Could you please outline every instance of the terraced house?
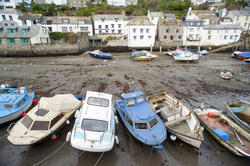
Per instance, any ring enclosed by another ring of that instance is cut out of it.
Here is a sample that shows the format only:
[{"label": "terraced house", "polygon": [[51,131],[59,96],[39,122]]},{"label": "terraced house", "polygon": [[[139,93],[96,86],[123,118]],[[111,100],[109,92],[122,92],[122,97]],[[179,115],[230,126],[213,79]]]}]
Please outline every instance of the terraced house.
[{"label": "terraced house", "polygon": [[182,41],[183,25],[183,21],[179,19],[176,19],[176,16],[173,14],[164,14],[164,16],[160,18],[158,26],[158,38],[160,42],[165,44],[172,45],[177,45]]}]

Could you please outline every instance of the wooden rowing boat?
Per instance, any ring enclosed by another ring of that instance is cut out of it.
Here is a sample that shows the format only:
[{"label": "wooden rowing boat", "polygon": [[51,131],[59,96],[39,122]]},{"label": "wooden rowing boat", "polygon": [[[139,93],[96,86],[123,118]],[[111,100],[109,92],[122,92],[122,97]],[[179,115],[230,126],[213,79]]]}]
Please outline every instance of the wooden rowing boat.
[{"label": "wooden rowing boat", "polygon": [[181,140],[197,148],[200,148],[201,144],[204,139],[203,138],[203,134],[199,121],[193,111],[178,99],[165,92],[162,92],[148,97],[148,101],[150,105],[155,112],[155,113],[159,114],[165,125],[167,130]]}]

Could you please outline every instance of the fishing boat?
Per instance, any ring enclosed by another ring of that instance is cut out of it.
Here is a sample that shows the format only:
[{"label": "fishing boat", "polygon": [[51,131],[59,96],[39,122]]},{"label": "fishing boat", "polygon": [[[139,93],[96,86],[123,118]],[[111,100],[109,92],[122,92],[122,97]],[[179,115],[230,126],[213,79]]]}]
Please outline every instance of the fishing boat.
[{"label": "fishing boat", "polygon": [[198,117],[201,123],[205,128],[218,142],[219,143],[230,151],[234,154],[239,156],[243,156],[249,158],[250,156],[250,134],[241,128],[235,123],[224,115],[223,116],[222,112],[215,109],[204,109],[204,107],[200,108],[202,109],[196,109],[194,110]]},{"label": "fishing boat", "polygon": [[199,55],[189,51],[179,50],[177,50],[175,51],[173,56],[176,61],[192,61],[199,62],[197,61],[201,58],[200,57]]},{"label": "fishing boat", "polygon": [[232,78],[232,73],[227,71],[222,71],[224,72],[220,72],[220,77],[224,79],[229,80]]},{"label": "fishing boat", "polygon": [[115,141],[118,143],[118,138],[115,134],[115,123],[118,123],[118,120],[114,113],[112,101],[112,95],[104,93],[89,91],[87,91],[85,100],[80,110],[75,113],[76,120],[72,131],[68,133],[67,137],[67,141],[71,141],[71,146],[77,149],[86,151],[95,152],[104,152],[109,151],[113,148]]},{"label": "fishing boat", "polygon": [[36,106],[30,111],[20,120],[16,123],[12,123],[7,130],[10,135],[7,138],[12,144],[17,145],[31,145],[42,141],[50,137],[51,135],[51,139],[57,139],[55,134],[66,122],[69,123],[68,119],[73,115],[76,110],[80,108],[81,102],[72,95],[70,94],[58,94],[52,97],[42,97]]},{"label": "fishing boat", "polygon": [[150,61],[156,58],[158,56],[156,55],[155,55],[146,51],[142,50],[144,51],[133,51],[130,56],[130,58],[136,61]]},{"label": "fishing boat", "polygon": [[147,145],[154,145],[153,147],[159,146],[160,148],[160,144],[165,140],[167,135],[165,126],[164,125],[162,121],[158,116],[150,107],[145,98],[143,93],[140,91],[133,91],[126,94],[122,94],[121,96],[122,100],[116,100],[114,105],[116,109],[124,124],[130,133],[138,140],[143,143]]},{"label": "fishing boat", "polygon": [[235,121],[236,122],[244,129],[249,133],[250,133],[250,105],[245,103],[239,102],[226,102],[225,104],[227,108],[227,110],[230,115]]},{"label": "fishing boat", "polygon": [[162,93],[155,94],[148,97],[148,100],[149,104],[156,114],[159,114],[166,127],[167,131],[171,134],[170,138],[174,141],[176,137],[185,142],[195,147],[196,148],[200,148],[201,144],[204,139],[203,136],[203,132],[201,127],[199,121],[193,111],[182,102],[173,96],[165,92],[160,92]]},{"label": "fishing boat", "polygon": [[99,50],[89,51],[88,53],[91,57],[105,59],[111,59],[114,57],[112,55],[108,54],[107,54],[103,52],[98,49]]},{"label": "fishing boat", "polygon": [[0,124],[2,124],[13,120],[19,117],[28,110],[31,106],[33,102],[35,94],[24,87],[18,88],[9,88],[4,86],[0,86],[5,88],[0,88]]},{"label": "fishing boat", "polygon": [[232,57],[237,58],[242,60],[245,59],[249,59],[250,57],[250,52],[244,52],[236,51],[232,53]]}]

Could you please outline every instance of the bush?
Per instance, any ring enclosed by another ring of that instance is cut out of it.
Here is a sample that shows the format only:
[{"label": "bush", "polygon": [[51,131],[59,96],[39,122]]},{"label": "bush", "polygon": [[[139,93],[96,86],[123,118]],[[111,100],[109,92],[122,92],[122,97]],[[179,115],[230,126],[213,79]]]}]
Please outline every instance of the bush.
[{"label": "bush", "polygon": [[49,35],[52,40],[62,40],[60,39],[64,38],[64,33],[58,32],[50,32]]}]

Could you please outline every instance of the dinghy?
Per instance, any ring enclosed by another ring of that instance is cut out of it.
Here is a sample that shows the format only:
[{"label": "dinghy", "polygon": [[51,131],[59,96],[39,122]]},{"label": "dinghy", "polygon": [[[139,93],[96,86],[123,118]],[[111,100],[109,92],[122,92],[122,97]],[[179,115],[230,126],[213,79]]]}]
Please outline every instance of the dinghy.
[{"label": "dinghy", "polygon": [[249,158],[250,156],[250,134],[241,128],[235,123],[224,115],[223,116],[222,112],[214,109],[207,109],[201,108],[203,109],[195,109],[195,113],[196,113],[201,123],[210,134],[223,146],[233,153],[239,156],[243,156]]},{"label": "dinghy", "polygon": [[98,49],[99,50],[90,51],[92,52],[89,51],[88,53],[91,57],[103,59],[111,59],[114,57],[109,54],[107,54],[103,52]]},{"label": "dinghy", "polygon": [[235,121],[236,122],[244,129],[249,133],[250,133],[250,105],[246,104],[247,103],[237,102],[226,102],[225,104],[227,108],[227,110],[230,115]]},{"label": "dinghy", "polygon": [[115,134],[115,122],[118,123],[118,120],[114,113],[112,101],[112,95],[104,93],[89,91],[87,91],[85,100],[80,110],[75,113],[76,120],[72,131],[68,133],[67,138],[68,142],[70,138],[71,146],[77,149],[86,151],[95,152],[104,152],[109,151],[114,147],[114,142],[118,143],[118,138]]},{"label": "dinghy", "polygon": [[[28,91],[28,89],[24,87],[20,88],[0,88],[0,124],[2,124],[13,120],[19,117],[29,109],[32,104],[33,100],[35,95],[34,92]],[[1,86],[4,87],[6,86]]]},{"label": "dinghy", "polygon": [[[165,140],[167,135],[165,126],[164,125],[162,121],[150,107],[146,100],[143,93],[140,91],[133,91],[126,94],[121,95],[122,99],[120,100],[116,100],[114,105],[128,131],[138,140],[143,143],[147,145],[159,145]],[[154,146],[152,146],[156,148],[158,147]]]},{"label": "dinghy", "polygon": [[30,111],[20,120],[16,123],[12,123],[7,130],[10,135],[7,138],[12,144],[17,145],[30,145],[41,142],[51,136],[52,140],[56,138],[55,132],[59,130],[77,109],[81,106],[81,102],[74,97],[73,95],[69,94],[59,94],[52,97],[42,97],[37,105]]},{"label": "dinghy", "polygon": [[224,79],[229,80],[232,78],[232,73],[227,71],[222,71],[224,72],[220,72],[220,77]]},{"label": "dinghy", "polygon": [[163,121],[165,125],[168,132],[172,134],[172,135],[171,139],[175,139],[175,136],[181,140],[197,148],[200,148],[201,144],[204,139],[203,136],[203,132],[200,125],[199,121],[196,116],[192,111],[192,110],[179,100],[171,95],[166,93],[167,92],[163,92],[156,94],[148,97],[148,101],[151,107],[154,111],[155,113],[159,114]]},{"label": "dinghy", "polygon": [[174,60],[179,61],[188,61],[186,62],[190,61],[193,61],[198,62],[199,58],[200,58],[199,55],[191,52],[180,50],[176,50],[174,53],[173,58],[174,56]]},{"label": "dinghy", "polygon": [[248,59],[250,58],[250,52],[245,52],[235,51],[234,53],[233,51],[232,57],[237,58],[241,60]]},{"label": "dinghy", "polygon": [[130,56],[130,58],[134,60],[135,61],[150,61],[156,58],[158,56],[153,54],[152,54],[147,51],[143,51],[145,50],[141,51],[133,51]]}]

